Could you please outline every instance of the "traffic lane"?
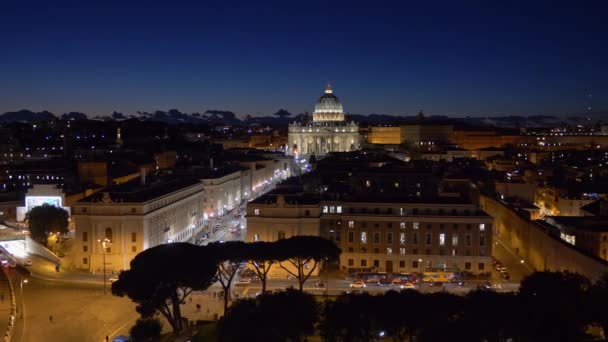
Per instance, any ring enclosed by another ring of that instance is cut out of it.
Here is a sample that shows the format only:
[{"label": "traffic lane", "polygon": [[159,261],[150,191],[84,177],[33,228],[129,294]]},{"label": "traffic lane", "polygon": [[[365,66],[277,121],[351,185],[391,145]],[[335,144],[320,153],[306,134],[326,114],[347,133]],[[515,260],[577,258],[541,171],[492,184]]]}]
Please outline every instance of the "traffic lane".
[{"label": "traffic lane", "polygon": [[104,295],[103,289],[98,286],[83,284],[66,284],[32,278],[23,288],[25,303],[25,327],[22,341],[47,341],[49,336],[59,336],[61,341],[104,341],[106,336],[111,337],[129,328],[138,317],[134,304],[128,298],[112,296],[109,292]]},{"label": "traffic lane", "polygon": [[523,278],[532,273],[528,265],[522,262],[523,259],[519,257],[503,243],[500,239],[496,238],[494,242],[493,251],[493,256],[507,268],[510,278],[507,282],[501,278],[499,274],[494,267],[492,273],[494,279],[499,282],[520,283]]},{"label": "traffic lane", "polygon": [[[453,293],[464,294],[479,287],[483,283],[467,283],[462,286],[452,283],[448,283],[438,286],[434,286],[429,283],[415,284],[415,289],[421,292],[426,293],[436,292],[444,290]],[[351,281],[336,279],[331,279],[325,283],[331,294],[337,294],[354,289],[350,287]],[[267,290],[280,290],[290,287],[299,288],[297,280],[280,280],[272,279],[268,281]],[[395,284],[387,285],[379,285],[375,283],[366,283],[365,291],[372,293],[382,293],[390,290],[394,290],[398,291],[402,290],[399,285]],[[234,286],[233,289],[249,295],[258,293],[261,289],[261,282],[255,282],[250,285],[242,286]],[[316,288],[314,284],[320,280],[317,278],[310,279],[304,283],[304,288],[313,293],[324,292],[325,288]],[[502,283],[497,291],[502,292],[517,291],[520,284],[512,283]]]}]

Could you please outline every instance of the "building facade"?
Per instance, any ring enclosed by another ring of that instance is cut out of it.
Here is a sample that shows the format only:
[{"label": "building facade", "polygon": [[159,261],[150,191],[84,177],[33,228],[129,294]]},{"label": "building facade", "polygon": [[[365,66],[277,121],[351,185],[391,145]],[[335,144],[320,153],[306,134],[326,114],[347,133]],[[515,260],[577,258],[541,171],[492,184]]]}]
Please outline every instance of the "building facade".
[{"label": "building facade", "polygon": [[[313,235],[325,237],[334,241],[341,248],[340,267],[345,270],[372,270],[388,272],[422,272],[429,269],[455,269],[481,275],[491,271],[492,239],[492,225],[493,219],[473,204],[464,204],[460,201],[439,200],[434,202],[399,203],[395,202],[369,202],[329,201],[303,195],[267,195],[250,203],[247,210],[248,241],[274,241],[296,235]],[[273,271],[273,276],[283,276],[281,269]]]},{"label": "building facade", "polygon": [[[109,187],[79,201],[73,206],[72,215],[75,225],[75,267],[97,273],[102,270],[104,258],[107,271],[117,271],[129,268],[130,261],[143,250],[165,243],[189,241],[202,227],[203,193],[204,184],[200,180],[181,177],[153,181],[149,184],[142,184],[137,180]],[[103,240],[107,241],[104,248]]]},{"label": "building facade", "polygon": [[338,97],[333,94],[333,90],[329,84],[324,93],[317,102],[313,114],[313,118],[311,123],[296,123],[290,124],[288,132],[288,154],[298,157],[305,158],[311,155],[321,157],[330,152],[343,152],[356,150],[360,147],[359,132],[359,126],[355,123],[346,121],[343,107]]}]

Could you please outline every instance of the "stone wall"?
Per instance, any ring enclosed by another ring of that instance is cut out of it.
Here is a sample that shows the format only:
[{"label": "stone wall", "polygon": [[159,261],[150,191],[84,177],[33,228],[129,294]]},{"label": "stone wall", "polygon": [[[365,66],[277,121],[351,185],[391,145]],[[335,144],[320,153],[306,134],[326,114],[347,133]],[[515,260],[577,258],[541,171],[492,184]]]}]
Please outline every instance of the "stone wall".
[{"label": "stone wall", "polygon": [[480,202],[482,209],[494,218],[495,235],[506,243],[534,269],[540,271],[544,270],[551,271],[565,271],[576,272],[595,280],[603,273],[608,271],[608,262],[587,254],[575,248],[559,238],[550,234],[539,224],[529,219],[528,215],[524,210],[519,211],[491,197],[481,195]]}]

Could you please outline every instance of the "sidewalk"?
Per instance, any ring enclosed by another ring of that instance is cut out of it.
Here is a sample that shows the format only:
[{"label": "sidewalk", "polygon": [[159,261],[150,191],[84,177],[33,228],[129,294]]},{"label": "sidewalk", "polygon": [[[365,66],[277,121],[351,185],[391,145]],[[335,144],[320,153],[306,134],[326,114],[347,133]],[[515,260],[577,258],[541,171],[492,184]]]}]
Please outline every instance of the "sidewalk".
[{"label": "sidewalk", "polygon": [[[29,272],[31,277],[37,278],[50,281],[81,282],[80,283],[94,284],[103,285],[103,274],[92,274],[88,272],[75,270],[67,270],[62,267],[58,273],[55,267],[57,265],[45,259],[35,256],[31,256],[30,258],[34,263],[26,268]],[[107,279],[113,276],[118,276],[107,273]]]},{"label": "sidewalk", "polygon": [[11,319],[12,308],[11,301],[12,296],[10,290],[9,284],[9,280],[4,270],[0,270],[0,332],[0,336],[4,336],[8,333],[9,323]]}]

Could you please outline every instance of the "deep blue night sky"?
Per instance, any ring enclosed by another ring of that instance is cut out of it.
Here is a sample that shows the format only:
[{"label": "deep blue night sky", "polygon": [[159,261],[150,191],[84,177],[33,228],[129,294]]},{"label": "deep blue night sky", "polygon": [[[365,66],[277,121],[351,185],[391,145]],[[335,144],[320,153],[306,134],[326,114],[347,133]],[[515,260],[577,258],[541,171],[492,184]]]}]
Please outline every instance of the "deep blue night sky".
[{"label": "deep blue night sky", "polygon": [[451,6],[438,2],[350,2],[282,1],[263,5],[253,1],[152,1],[123,4],[130,1],[24,1],[0,1],[0,112],[25,108],[38,111],[46,109],[56,113],[79,111],[91,114],[107,114],[114,110],[129,113],[175,108],[188,112],[219,109],[254,115],[271,114],[281,107],[295,113],[312,110],[327,81],[332,82],[347,111],[353,113],[414,114],[422,108],[426,113],[458,116],[584,113],[588,105],[592,111],[608,111],[608,11],[601,1],[570,1],[562,5],[552,1],[533,6],[527,1],[516,5],[512,1],[494,2],[450,1]]}]

